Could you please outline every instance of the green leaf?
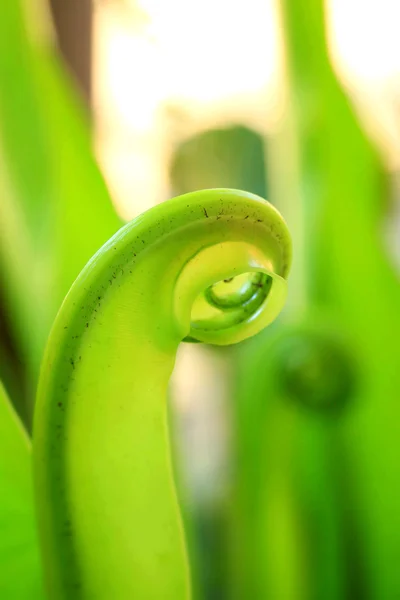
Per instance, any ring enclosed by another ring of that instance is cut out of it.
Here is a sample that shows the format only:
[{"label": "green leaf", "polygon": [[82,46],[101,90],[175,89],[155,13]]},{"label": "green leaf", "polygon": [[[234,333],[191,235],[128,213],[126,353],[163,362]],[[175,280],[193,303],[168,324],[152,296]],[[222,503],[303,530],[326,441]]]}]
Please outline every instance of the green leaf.
[{"label": "green leaf", "polygon": [[10,403],[0,382],[0,541],[0,598],[10,600],[36,600],[44,597],[42,590],[38,543],[35,522],[31,466],[31,454],[30,441]]},{"label": "green leaf", "polygon": [[49,330],[58,309],[71,284],[89,258],[121,226],[112,206],[105,186],[91,153],[89,133],[78,102],[52,48],[31,31],[39,25],[31,20],[39,18],[34,6],[30,6],[29,18],[24,12],[28,5],[18,0],[3,5],[0,23],[0,273],[4,297],[13,333],[23,358],[27,362],[32,390],[37,377],[39,365]]}]

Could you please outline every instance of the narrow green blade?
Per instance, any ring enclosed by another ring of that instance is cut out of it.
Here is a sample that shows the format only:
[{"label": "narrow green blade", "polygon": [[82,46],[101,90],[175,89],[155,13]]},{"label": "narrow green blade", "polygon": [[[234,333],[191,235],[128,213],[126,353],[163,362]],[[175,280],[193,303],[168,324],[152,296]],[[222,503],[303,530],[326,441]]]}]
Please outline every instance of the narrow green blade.
[{"label": "narrow green blade", "polygon": [[41,584],[41,573],[38,546],[35,523],[31,468],[31,461],[30,442],[0,383],[0,598],[7,600],[35,600],[44,597]]},{"label": "narrow green blade", "polygon": [[32,396],[44,345],[55,315],[71,284],[89,258],[121,225],[113,209],[105,186],[91,153],[89,134],[78,104],[51,48],[32,33],[32,20],[39,17],[32,6],[29,15],[25,14],[26,4],[18,0],[3,4],[0,24],[0,283],[12,331],[29,373]]}]

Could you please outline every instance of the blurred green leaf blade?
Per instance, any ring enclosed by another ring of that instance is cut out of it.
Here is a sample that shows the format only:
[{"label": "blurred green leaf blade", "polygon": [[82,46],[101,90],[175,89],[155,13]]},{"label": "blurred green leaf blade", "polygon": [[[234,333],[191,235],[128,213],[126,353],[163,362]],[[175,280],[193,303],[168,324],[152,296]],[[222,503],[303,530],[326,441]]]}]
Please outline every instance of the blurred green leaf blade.
[{"label": "blurred green leaf blade", "polygon": [[22,356],[27,365],[31,397],[47,335],[59,306],[73,281],[88,260],[121,224],[113,208],[105,185],[93,158],[88,127],[82,109],[60,64],[53,49],[46,39],[39,36],[29,19],[40,17],[31,5],[27,15],[25,2],[17,1],[4,4],[0,25],[0,182],[0,282],[12,331]]},{"label": "blurred green leaf blade", "polygon": [[0,383],[0,543],[0,598],[10,600],[38,600],[44,598],[42,588],[39,552],[35,521],[31,465],[31,455],[29,439],[8,399],[2,384]]}]

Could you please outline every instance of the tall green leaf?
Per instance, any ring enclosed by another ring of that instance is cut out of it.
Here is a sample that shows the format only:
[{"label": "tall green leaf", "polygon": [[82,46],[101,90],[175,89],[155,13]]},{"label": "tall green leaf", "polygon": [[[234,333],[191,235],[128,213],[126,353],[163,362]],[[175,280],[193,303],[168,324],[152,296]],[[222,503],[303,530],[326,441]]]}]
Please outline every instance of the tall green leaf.
[{"label": "tall green leaf", "polygon": [[7,397],[4,389],[0,382],[0,598],[10,600],[38,600],[44,597],[42,590],[39,556],[34,510],[32,482],[30,445],[29,439]]},{"label": "tall green leaf", "polygon": [[29,6],[29,17],[24,11],[28,3],[16,0],[3,4],[0,23],[0,281],[13,333],[28,369],[32,397],[44,345],[52,322],[65,294],[85,263],[93,254],[121,225],[113,209],[105,186],[91,153],[89,133],[78,102],[52,48],[45,40],[39,38],[32,19],[39,19],[40,11],[36,11],[33,1]]}]

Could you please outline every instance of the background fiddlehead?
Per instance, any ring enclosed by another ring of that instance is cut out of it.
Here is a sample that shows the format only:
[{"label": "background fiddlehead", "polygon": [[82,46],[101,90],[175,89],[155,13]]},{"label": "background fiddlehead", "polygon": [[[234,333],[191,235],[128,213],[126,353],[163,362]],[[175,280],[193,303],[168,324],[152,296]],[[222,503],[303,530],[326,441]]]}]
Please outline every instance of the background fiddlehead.
[{"label": "background fiddlehead", "polygon": [[186,338],[219,344],[234,343],[254,334],[273,320],[282,308],[286,294],[286,279],[292,253],[287,227],[275,209],[256,196],[232,190],[208,190],[182,196],[151,210],[120,230],[89,262],[66,298],[55,323],[46,352],[39,390],[34,447],[37,503],[46,578],[50,597],[140,598],[174,600],[190,598],[190,583],[184,538],[172,473],[166,419],[166,390],[180,340]]}]

